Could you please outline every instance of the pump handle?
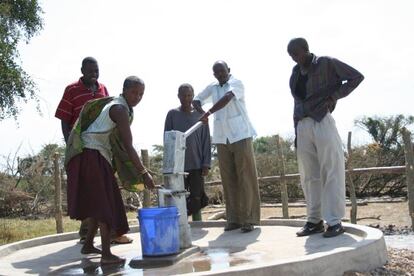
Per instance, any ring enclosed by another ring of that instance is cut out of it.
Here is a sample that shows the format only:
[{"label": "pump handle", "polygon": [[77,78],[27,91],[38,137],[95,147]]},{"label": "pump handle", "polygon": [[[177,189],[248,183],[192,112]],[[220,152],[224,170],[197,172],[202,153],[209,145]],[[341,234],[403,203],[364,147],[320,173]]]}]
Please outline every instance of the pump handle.
[{"label": "pump handle", "polygon": [[184,137],[186,138],[192,134],[194,132],[200,127],[201,127],[203,123],[200,121],[199,121],[195,124],[189,129],[184,133]]}]

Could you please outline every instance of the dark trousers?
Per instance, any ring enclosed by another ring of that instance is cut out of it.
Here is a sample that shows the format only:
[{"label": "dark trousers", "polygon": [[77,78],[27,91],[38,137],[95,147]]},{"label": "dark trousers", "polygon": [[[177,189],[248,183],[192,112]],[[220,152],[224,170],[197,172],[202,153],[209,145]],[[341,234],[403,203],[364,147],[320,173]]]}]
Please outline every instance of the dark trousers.
[{"label": "dark trousers", "polygon": [[205,192],[204,187],[204,178],[202,175],[202,169],[198,169],[194,170],[189,170],[187,175],[185,179],[185,186],[186,190],[190,192],[190,196],[187,199],[187,213],[189,216],[197,213],[204,207],[208,205],[208,198]]}]

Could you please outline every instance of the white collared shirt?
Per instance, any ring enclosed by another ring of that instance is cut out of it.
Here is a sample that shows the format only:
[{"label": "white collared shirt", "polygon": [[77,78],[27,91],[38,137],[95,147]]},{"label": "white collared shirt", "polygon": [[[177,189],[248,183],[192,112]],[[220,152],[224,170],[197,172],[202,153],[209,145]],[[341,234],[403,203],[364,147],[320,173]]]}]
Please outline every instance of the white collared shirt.
[{"label": "white collared shirt", "polygon": [[217,81],[209,85],[193,99],[200,101],[202,106],[210,101],[214,104],[218,102],[226,93],[231,91],[234,95],[234,96],[226,106],[220,110],[219,110],[214,113],[213,136],[212,143],[217,144],[226,144],[227,140],[232,143],[248,138],[256,136],[256,133],[249,119],[245,104],[244,87],[241,81],[231,76],[230,76],[229,80],[221,87]]}]

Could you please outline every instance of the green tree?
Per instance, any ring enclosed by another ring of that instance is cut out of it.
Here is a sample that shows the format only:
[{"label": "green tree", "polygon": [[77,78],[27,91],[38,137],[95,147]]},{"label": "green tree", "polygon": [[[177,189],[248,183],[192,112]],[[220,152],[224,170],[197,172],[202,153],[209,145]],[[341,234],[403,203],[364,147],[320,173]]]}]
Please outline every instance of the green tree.
[{"label": "green tree", "polygon": [[[354,158],[353,159],[353,167],[373,167],[396,166],[401,166],[405,164],[404,153],[404,147],[401,135],[401,129],[414,124],[414,116],[395,115],[397,116],[379,117],[380,116],[364,117],[355,121],[356,125],[367,131],[373,140],[373,143],[355,148],[353,151]],[[399,196],[404,195],[406,191],[405,177],[401,175],[387,174],[383,175],[363,175],[356,177],[357,193],[358,196],[380,196],[384,195]]]},{"label": "green tree", "polygon": [[393,149],[400,148],[402,145],[401,133],[400,132],[403,127],[406,127],[414,123],[414,116],[405,116],[400,114],[400,115],[385,117],[380,117],[376,116],[372,117],[363,117],[362,119],[356,120],[355,124],[366,130],[370,135],[374,141],[374,142],[379,144],[382,148],[387,149]]},{"label": "green tree", "polygon": [[[278,158],[279,150],[277,146],[277,135],[260,137],[259,137],[253,141],[253,145],[255,152],[256,163],[258,175],[259,177],[280,175],[282,166],[280,159]],[[297,165],[296,154],[293,145],[293,139],[280,137],[280,142],[281,150],[283,151],[286,174],[297,173],[298,169]],[[262,201],[269,202],[280,201],[281,197],[280,182],[271,183],[267,182],[267,185],[261,185],[261,195]],[[288,192],[289,198],[302,198],[303,196],[302,191],[296,180],[291,180],[288,184]]]},{"label": "green tree", "polygon": [[163,145],[153,145],[153,152],[151,156],[150,157],[150,170],[156,174],[152,176],[155,177],[156,183],[162,183],[163,181],[163,177],[162,179],[163,173],[162,171],[163,167],[163,151],[164,149]]},{"label": "green tree", "polygon": [[[13,163],[17,162],[17,173],[11,174],[7,172],[0,172],[0,217],[5,216],[26,215],[47,214],[53,209],[54,187],[54,153],[59,153],[59,161],[62,177],[64,172],[63,167],[64,155],[65,147],[55,144],[45,144],[38,153],[14,160]],[[66,182],[62,181],[63,198],[66,198],[65,192],[66,190]],[[15,167],[14,163],[11,167]]]},{"label": "green tree", "polygon": [[20,41],[24,40],[27,44],[30,39],[42,29],[43,25],[41,17],[42,11],[37,0],[2,0],[0,3],[0,120],[10,117],[16,118],[19,112],[18,103],[20,101],[27,102],[28,99],[38,100],[35,94],[36,90],[36,86],[29,76],[18,63],[19,57],[18,46]]}]

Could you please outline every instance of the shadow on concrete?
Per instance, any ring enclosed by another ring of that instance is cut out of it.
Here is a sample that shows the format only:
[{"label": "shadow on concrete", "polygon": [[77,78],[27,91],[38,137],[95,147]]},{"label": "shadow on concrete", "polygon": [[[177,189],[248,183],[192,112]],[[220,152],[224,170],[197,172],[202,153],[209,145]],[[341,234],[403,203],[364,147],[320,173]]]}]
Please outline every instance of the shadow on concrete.
[{"label": "shadow on concrete", "polygon": [[356,247],[358,240],[346,233],[332,238],[324,238],[321,234],[317,234],[305,237],[306,238],[305,247],[306,254],[310,254],[329,251],[333,250],[340,247]]},{"label": "shadow on concrete", "polygon": [[[76,243],[75,245],[69,246],[59,251],[40,257],[18,262],[12,264],[15,268],[22,269],[26,269],[26,274],[46,275],[44,274],[53,275],[71,275],[94,274],[92,275],[102,274],[106,275],[123,271],[124,269],[124,265],[107,265],[101,266],[100,261],[101,254],[83,255],[80,252],[82,245]],[[53,270],[52,267],[61,267],[57,270]],[[42,264],[41,268],[38,264]],[[78,263],[80,259],[80,265]]]},{"label": "shadow on concrete", "polygon": [[229,252],[233,253],[245,250],[248,245],[254,243],[258,242],[258,238],[261,233],[260,227],[256,227],[252,232],[246,233],[241,233],[239,229],[231,231],[224,232],[220,235],[214,240],[208,242],[209,244],[208,248],[212,249],[217,248],[224,248],[229,249]]},{"label": "shadow on concrete", "polygon": [[191,235],[192,241],[196,241],[201,239],[205,237],[208,233],[208,230],[207,230],[200,228],[191,228]]},{"label": "shadow on concrete", "polygon": [[128,268],[124,264],[110,265],[105,265],[101,266],[100,261],[100,257],[96,257],[94,258],[82,258],[80,264],[77,264],[65,266],[51,272],[47,275],[122,275],[122,272],[127,272]]},{"label": "shadow on concrete", "polygon": [[[76,245],[69,246],[59,251],[43,256],[36,258],[35,256],[31,259],[14,263],[11,264],[16,268],[21,269],[27,269],[26,273],[31,274],[37,274],[44,275],[45,271],[48,273],[52,271],[51,267],[56,267],[64,265],[68,263],[79,261],[79,258],[82,256],[80,252],[81,248],[81,244],[74,244]],[[42,268],[39,268],[39,263],[42,263]],[[101,255],[95,255],[100,256]]]}]

